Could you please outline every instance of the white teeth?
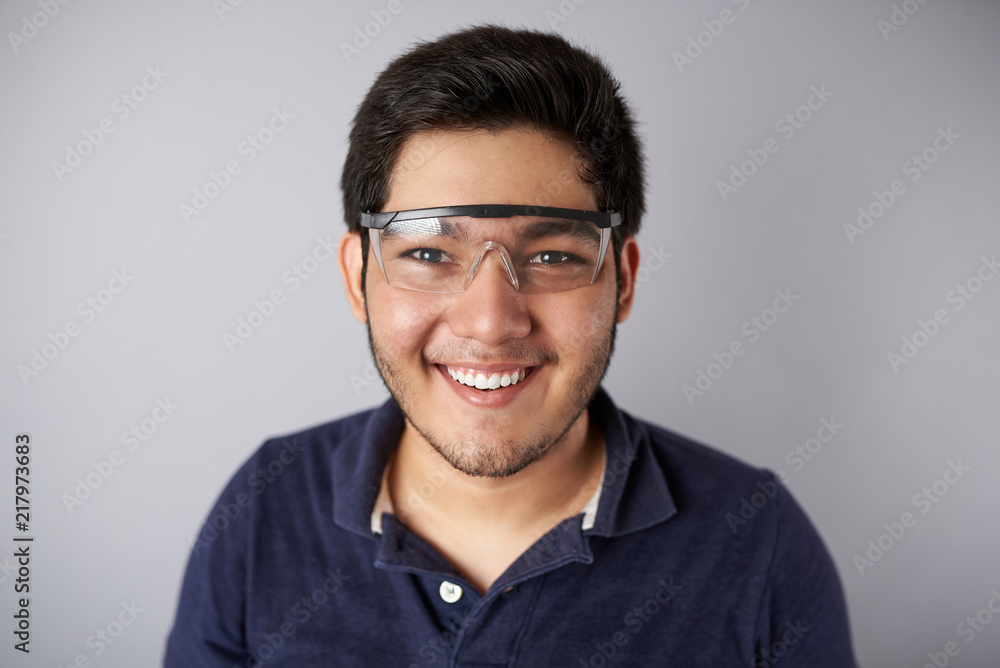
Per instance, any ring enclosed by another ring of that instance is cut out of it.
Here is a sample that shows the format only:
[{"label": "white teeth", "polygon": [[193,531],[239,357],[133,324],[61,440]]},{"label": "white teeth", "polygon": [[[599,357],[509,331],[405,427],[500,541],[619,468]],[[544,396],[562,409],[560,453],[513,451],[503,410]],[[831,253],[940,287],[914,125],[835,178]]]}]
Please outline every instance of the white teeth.
[{"label": "white teeth", "polygon": [[464,372],[450,367],[446,367],[449,374],[456,382],[482,390],[491,390],[514,385],[525,378],[528,374],[528,369],[519,369],[511,373],[505,373],[496,372],[489,374],[481,372]]}]

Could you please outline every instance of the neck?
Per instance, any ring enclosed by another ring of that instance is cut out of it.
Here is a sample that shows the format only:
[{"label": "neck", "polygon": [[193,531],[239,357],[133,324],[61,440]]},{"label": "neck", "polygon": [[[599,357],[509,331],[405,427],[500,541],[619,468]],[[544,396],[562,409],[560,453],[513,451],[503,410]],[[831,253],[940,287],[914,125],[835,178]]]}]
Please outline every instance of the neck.
[{"label": "neck", "polygon": [[403,522],[417,527],[429,521],[466,534],[508,534],[547,530],[563,519],[578,513],[597,490],[603,468],[603,438],[584,411],[563,437],[541,458],[515,474],[502,478],[473,477],[459,471],[446,462],[428,442],[407,423],[389,473],[389,488],[397,515]]}]

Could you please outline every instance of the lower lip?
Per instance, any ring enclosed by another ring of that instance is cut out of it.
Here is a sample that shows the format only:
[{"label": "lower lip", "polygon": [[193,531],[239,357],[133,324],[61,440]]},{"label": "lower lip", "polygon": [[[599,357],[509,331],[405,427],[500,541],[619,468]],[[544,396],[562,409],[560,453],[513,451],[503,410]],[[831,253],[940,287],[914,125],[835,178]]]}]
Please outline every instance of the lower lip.
[{"label": "lower lip", "polygon": [[446,367],[442,365],[436,365],[442,375],[444,382],[448,384],[456,394],[468,403],[478,408],[502,408],[514,401],[525,388],[529,384],[533,381],[536,375],[540,370],[539,366],[532,367],[528,375],[517,383],[491,390],[482,390],[459,383],[451,377]]}]

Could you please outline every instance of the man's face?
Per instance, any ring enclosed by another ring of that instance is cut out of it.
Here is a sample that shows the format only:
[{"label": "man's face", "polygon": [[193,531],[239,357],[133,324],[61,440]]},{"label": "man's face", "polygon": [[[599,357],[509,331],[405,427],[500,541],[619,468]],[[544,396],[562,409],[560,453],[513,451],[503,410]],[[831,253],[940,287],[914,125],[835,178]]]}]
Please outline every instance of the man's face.
[{"label": "man's face", "polygon": [[[407,417],[408,425],[435,448],[452,466],[472,476],[504,477],[518,472],[587,422],[580,417],[603,376],[610,357],[616,322],[623,321],[631,305],[631,270],[625,271],[623,296],[616,301],[614,260],[610,252],[594,285],[558,292],[523,294],[514,289],[505,274],[497,252],[488,252],[468,290],[458,294],[433,294],[389,286],[372,257],[367,264],[366,301],[360,300],[360,260],[356,235],[350,235],[344,269],[355,314],[367,321],[374,359],[388,387]],[[386,211],[472,204],[524,204],[595,210],[591,189],[578,180],[579,163],[571,145],[534,131],[518,129],[499,133],[430,131],[413,136],[402,152],[392,178]],[[511,221],[502,219],[473,219],[473,224],[484,227],[484,239],[507,243]],[[499,374],[517,381],[494,389],[479,389],[454,379]],[[626,262],[635,255],[633,239],[627,238]]]}]

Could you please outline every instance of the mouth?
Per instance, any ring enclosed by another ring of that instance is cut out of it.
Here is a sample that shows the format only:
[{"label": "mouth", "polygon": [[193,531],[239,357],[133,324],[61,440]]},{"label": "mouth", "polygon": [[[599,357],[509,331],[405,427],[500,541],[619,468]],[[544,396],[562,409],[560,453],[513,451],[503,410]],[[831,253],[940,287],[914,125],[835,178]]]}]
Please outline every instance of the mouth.
[{"label": "mouth", "polygon": [[530,366],[524,367],[492,368],[488,369],[446,365],[441,365],[456,383],[484,391],[489,391],[516,385],[527,377],[535,367]]}]

